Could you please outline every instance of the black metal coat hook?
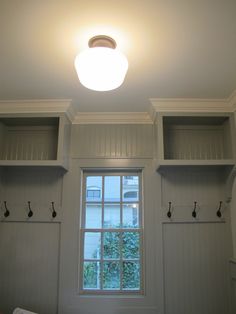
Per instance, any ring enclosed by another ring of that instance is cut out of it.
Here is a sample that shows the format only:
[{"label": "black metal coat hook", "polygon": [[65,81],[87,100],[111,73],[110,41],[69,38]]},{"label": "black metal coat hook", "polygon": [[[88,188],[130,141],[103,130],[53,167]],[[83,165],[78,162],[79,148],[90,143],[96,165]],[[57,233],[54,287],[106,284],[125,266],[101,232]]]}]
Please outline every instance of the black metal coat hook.
[{"label": "black metal coat hook", "polygon": [[218,210],[217,210],[216,214],[220,219],[222,216],[221,209],[222,205],[222,201],[220,201]]},{"label": "black metal coat hook", "polygon": [[33,215],[33,211],[31,209],[31,203],[32,202],[28,201],[28,207],[29,209],[28,216],[30,219]]},{"label": "black metal coat hook", "polygon": [[172,213],[171,212],[171,208],[172,204],[173,203],[169,202],[169,206],[167,214],[168,219],[169,218],[171,218]]},{"label": "black metal coat hook", "polygon": [[194,208],[192,212],[192,217],[195,218],[196,218],[197,214],[196,211],[197,203],[195,200],[194,204]]},{"label": "black metal coat hook", "polygon": [[56,213],[54,206],[54,202],[51,202],[52,206],[52,216],[54,219],[57,215],[57,211]]},{"label": "black metal coat hook", "polygon": [[4,216],[6,219],[9,215],[10,217],[10,212],[7,207],[7,203],[8,202],[4,201],[4,205],[5,209]]}]

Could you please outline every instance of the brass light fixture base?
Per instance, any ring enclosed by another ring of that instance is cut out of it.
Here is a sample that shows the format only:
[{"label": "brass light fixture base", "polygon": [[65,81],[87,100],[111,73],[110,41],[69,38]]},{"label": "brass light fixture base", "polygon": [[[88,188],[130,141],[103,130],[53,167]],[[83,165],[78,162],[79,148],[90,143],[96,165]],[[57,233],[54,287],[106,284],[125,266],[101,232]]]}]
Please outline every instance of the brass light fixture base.
[{"label": "brass light fixture base", "polygon": [[114,39],[108,36],[104,35],[99,35],[91,38],[88,43],[89,48],[100,47],[104,47],[108,48],[115,49],[117,45]]}]

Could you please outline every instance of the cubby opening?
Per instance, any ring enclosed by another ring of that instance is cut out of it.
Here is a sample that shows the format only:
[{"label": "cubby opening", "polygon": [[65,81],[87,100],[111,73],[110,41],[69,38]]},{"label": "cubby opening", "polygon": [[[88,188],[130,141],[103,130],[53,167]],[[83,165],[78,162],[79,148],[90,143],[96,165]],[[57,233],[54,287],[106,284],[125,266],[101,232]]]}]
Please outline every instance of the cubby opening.
[{"label": "cubby opening", "polygon": [[164,159],[167,160],[218,160],[233,159],[233,154],[231,134],[230,119],[228,116],[201,117],[191,116],[178,117],[180,116],[164,116],[163,121]]},{"label": "cubby opening", "polygon": [[0,160],[31,160],[35,161],[52,160],[57,160],[58,141],[59,119],[58,117],[39,117],[35,118],[29,117],[17,117],[11,118],[5,117],[0,119]]}]

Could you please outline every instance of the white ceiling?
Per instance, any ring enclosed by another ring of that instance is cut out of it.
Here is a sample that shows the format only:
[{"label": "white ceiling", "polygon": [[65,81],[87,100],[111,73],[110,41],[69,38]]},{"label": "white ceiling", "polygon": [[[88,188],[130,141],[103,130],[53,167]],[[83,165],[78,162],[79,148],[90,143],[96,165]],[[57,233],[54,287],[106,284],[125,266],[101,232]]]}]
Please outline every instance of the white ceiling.
[{"label": "white ceiling", "polygon": [[[72,99],[79,111],[135,112],[146,111],[150,98],[227,98],[236,87],[236,0],[230,0],[89,0],[0,0],[0,100],[31,99]],[[77,53],[86,46],[89,38],[97,34],[111,35],[117,42],[118,47],[127,55],[129,62],[129,70],[124,84],[118,90],[102,93],[89,90],[80,85],[74,67],[74,60]]]}]

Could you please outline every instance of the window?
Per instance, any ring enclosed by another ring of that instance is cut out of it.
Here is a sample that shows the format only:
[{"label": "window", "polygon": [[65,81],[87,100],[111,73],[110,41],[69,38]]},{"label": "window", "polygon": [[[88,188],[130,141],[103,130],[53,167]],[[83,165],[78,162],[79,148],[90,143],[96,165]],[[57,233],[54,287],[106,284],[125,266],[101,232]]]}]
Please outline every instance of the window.
[{"label": "window", "polygon": [[125,198],[137,198],[137,191],[128,191],[130,192],[126,192],[124,195]]},{"label": "window", "polygon": [[82,212],[81,237],[81,272],[80,287],[83,292],[118,293],[140,293],[142,289],[142,244],[141,185],[140,172],[134,173],[99,173],[96,174],[84,173]]},{"label": "window", "polygon": [[93,189],[89,190],[87,188],[87,198],[92,198],[92,199],[96,198],[100,198],[101,191],[99,190],[91,190]]}]

